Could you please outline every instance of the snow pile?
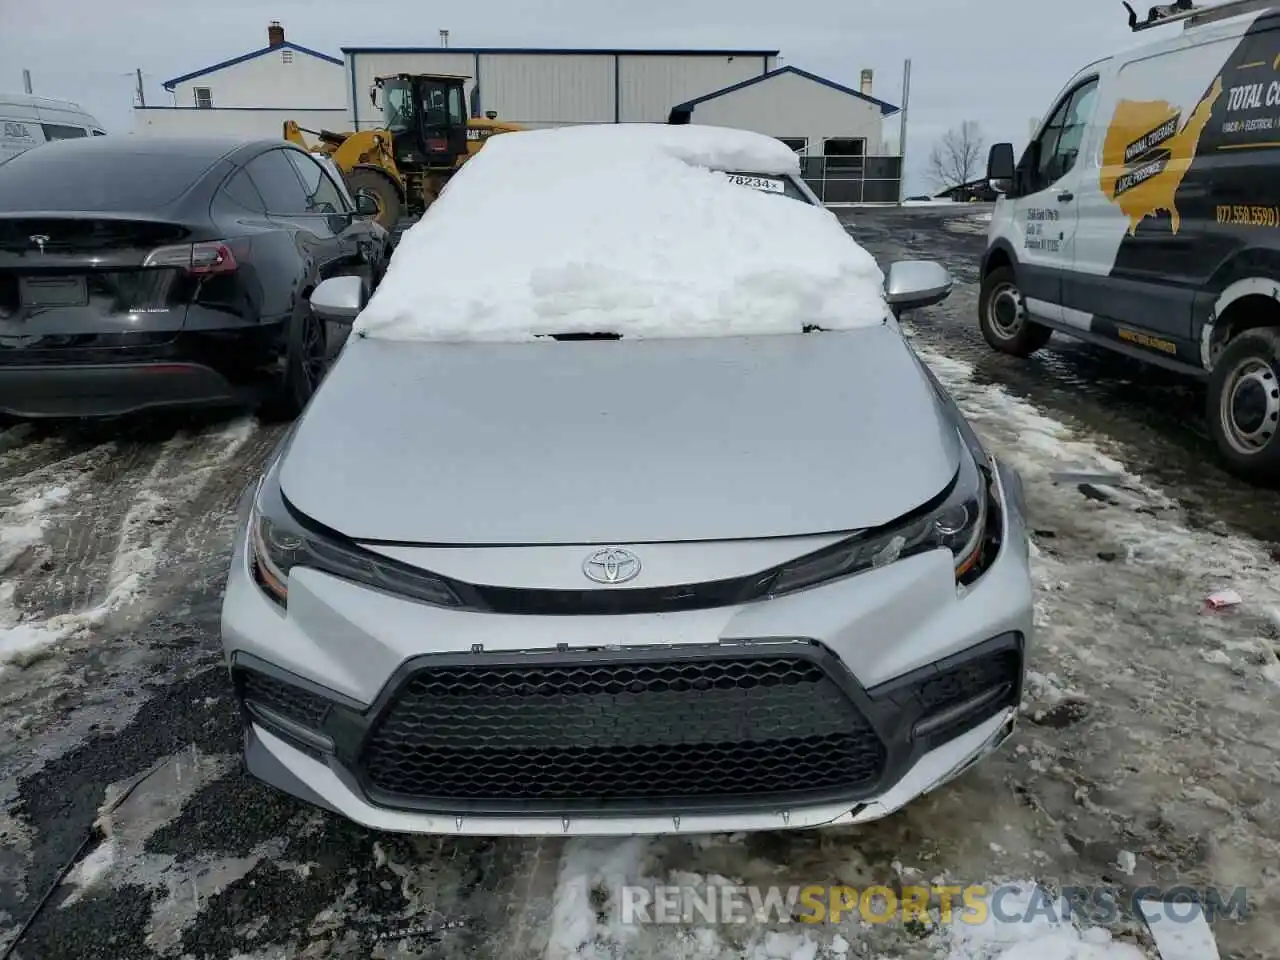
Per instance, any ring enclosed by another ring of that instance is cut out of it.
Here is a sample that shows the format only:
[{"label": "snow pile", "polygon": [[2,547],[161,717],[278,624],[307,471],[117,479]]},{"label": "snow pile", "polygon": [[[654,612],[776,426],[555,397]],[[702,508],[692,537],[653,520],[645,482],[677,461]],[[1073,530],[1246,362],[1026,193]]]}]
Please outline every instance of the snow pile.
[{"label": "snow pile", "polygon": [[955,916],[950,929],[950,950],[946,960],[1145,960],[1144,952],[1131,944],[1115,942],[1107,930],[1099,927],[1080,929],[1064,918],[1069,915],[1066,902],[1055,899],[1029,881],[1013,892],[1006,887],[1002,894],[999,912],[1006,917],[1017,917],[1017,922],[1000,922],[990,905],[983,923],[974,923]]},{"label": "snow pile", "polygon": [[637,124],[530,131],[494,137],[456,176],[423,219],[404,234],[383,282],[354,327],[365,335],[394,340],[528,340],[537,335],[608,332],[636,338],[800,332],[808,324],[833,329],[878,325],[889,317],[882,290],[883,277],[873,258],[849,237],[834,215],[821,208],[729,182],[719,171],[754,173],[796,172],[798,160],[785,146],[765,136],[715,128]]}]

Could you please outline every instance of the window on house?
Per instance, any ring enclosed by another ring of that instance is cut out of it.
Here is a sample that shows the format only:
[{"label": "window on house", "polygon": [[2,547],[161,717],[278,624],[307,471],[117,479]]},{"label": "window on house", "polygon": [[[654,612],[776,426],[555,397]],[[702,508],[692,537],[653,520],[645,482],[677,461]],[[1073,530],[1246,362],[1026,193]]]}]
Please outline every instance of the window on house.
[{"label": "window on house", "polygon": [[195,107],[202,109],[208,109],[212,108],[212,95],[211,88],[205,87],[195,87],[193,91],[194,93]]},{"label": "window on house", "polygon": [[293,61],[293,51],[285,49],[281,53],[281,59],[284,64],[291,64]]},{"label": "window on house", "polygon": [[778,137],[780,141],[797,153],[803,153],[808,149],[808,138],[784,137]]}]

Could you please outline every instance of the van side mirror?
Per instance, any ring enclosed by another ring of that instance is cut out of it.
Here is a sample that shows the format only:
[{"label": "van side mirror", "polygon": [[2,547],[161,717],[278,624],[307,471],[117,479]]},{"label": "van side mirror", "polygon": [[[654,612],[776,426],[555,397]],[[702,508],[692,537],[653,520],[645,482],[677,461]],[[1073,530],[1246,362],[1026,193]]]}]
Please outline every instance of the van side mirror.
[{"label": "van side mirror", "polygon": [[1012,143],[1002,142],[991,145],[989,153],[987,172],[987,179],[992,188],[1001,193],[1006,193],[1012,189],[1015,176],[1015,161]]},{"label": "van side mirror", "polygon": [[948,270],[937,261],[915,260],[895,261],[890,265],[884,282],[885,298],[896,317],[907,311],[940,303],[950,295],[953,282]]}]

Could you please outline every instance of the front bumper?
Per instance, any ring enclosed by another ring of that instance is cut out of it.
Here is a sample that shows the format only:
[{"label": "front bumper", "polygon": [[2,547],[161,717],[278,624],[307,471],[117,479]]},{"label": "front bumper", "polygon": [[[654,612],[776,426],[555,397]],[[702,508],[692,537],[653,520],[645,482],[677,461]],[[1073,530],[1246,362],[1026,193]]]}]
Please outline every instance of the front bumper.
[{"label": "front bumper", "polygon": [[579,815],[555,816],[481,816],[460,813],[448,815],[409,812],[376,806],[360,795],[334,765],[306,754],[254,723],[245,730],[245,757],[248,771],[261,780],[296,797],[342,815],[366,827],[391,832],[490,836],[619,835],[726,832],[809,828],[864,823],[883,818],[956,777],[997,748],[1013,733],[1014,709],[1007,708],[961,736],[922,757],[895,785],[873,798],[857,803],[830,803],[790,809],[721,814],[694,813],[616,817]]},{"label": "front bumper", "polygon": [[[852,577],[770,601],[676,613],[600,616],[527,616],[460,612],[402,600],[304,568],[291,574],[288,612],[268,600],[254,580],[241,528],[223,608],[223,640],[230,665],[299,684],[331,705],[324,723],[294,724],[284,712],[260,708],[270,701],[246,699],[246,758],[250,772],[281,789],[374,828],[403,832],[481,834],[620,834],[769,829],[863,822],[884,816],[958,774],[1001,743],[1012,729],[1033,610],[1017,478],[1001,471],[1003,548],[983,577],[964,594],[956,592],[950,555],[940,552],[916,556]],[[885,745],[886,760],[870,779],[839,789],[813,790],[743,802],[697,799],[621,804],[539,801],[506,805],[443,798],[411,804],[378,790],[362,764],[362,752],[406,679],[437,664],[518,662],[534,655],[553,664],[585,658],[594,663],[650,657],[655,662],[684,662],[701,657],[759,656],[752,648],[789,645],[836,677]],[[928,734],[911,729],[921,718],[912,690],[925,678],[966,663],[991,646],[1016,651],[1016,683],[965,723]],[[422,564],[450,576],[439,555]],[[679,545],[683,557],[704,546]],[[564,548],[580,560],[582,548]]]}]

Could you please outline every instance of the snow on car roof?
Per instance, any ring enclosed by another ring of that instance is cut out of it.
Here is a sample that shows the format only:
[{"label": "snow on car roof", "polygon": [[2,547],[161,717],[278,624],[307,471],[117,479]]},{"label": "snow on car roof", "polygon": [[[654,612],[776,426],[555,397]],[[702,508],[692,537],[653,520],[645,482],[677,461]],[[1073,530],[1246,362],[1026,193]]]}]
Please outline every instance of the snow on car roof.
[{"label": "snow on car roof", "polygon": [[495,135],[455,176],[424,217],[404,234],[384,279],[354,327],[366,336],[397,340],[525,340],[554,334],[613,333],[627,338],[797,333],[811,324],[829,330],[878,325],[888,317],[879,267],[826,209],[729,182],[720,171],[781,175],[798,172],[798,159],[784,144],[757,133],[692,125],[629,124],[573,127]]}]

